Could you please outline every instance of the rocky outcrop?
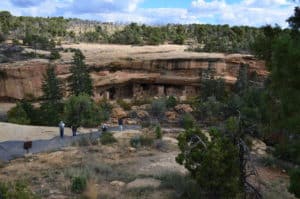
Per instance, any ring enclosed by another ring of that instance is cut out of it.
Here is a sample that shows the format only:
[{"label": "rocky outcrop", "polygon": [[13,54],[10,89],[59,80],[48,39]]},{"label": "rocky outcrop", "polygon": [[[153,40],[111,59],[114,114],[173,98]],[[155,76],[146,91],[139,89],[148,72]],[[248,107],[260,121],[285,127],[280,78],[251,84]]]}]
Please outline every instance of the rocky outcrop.
[{"label": "rocky outcrop", "polygon": [[[90,65],[90,72],[94,85],[94,96],[96,99],[105,98],[113,99],[118,98],[124,98],[172,95],[183,97],[194,96],[200,92],[201,74],[209,65],[215,68],[218,76],[222,76],[228,84],[233,84],[236,80],[239,68],[241,64],[249,64],[250,73],[254,71],[261,77],[265,76],[267,73],[264,67],[264,63],[255,59],[249,55],[245,55],[233,54],[215,58],[211,56],[206,58],[202,57],[180,58],[176,57],[147,60],[121,60],[108,63]],[[37,98],[42,95],[41,88],[44,74],[48,64],[45,60],[32,60],[30,61],[0,64],[0,99],[5,100],[10,99]],[[58,77],[62,80],[65,90],[65,95],[68,95],[67,88],[67,78],[70,76],[69,71],[70,63],[57,63],[57,71]]]}]

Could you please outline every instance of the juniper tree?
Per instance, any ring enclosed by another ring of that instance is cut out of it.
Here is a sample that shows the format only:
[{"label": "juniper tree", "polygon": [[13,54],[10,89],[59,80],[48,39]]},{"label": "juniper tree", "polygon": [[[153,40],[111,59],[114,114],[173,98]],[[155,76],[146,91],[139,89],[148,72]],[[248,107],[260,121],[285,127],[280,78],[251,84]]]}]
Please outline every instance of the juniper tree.
[{"label": "juniper tree", "polygon": [[248,67],[250,67],[246,64],[241,64],[239,70],[237,80],[235,84],[235,89],[237,93],[241,93],[245,91],[246,89],[247,91],[248,85]]},{"label": "juniper tree", "polygon": [[90,96],[94,95],[93,94],[93,91],[92,80],[89,74],[89,72],[84,61],[85,57],[80,50],[76,50],[74,55],[73,57],[73,61],[72,65],[70,69],[71,75],[70,79],[71,83],[71,93],[77,96],[84,93]]},{"label": "juniper tree", "polygon": [[42,124],[51,125],[56,125],[59,121],[60,115],[62,111],[62,105],[61,101],[63,97],[62,90],[61,82],[60,81],[57,77],[55,73],[55,66],[53,66],[49,65],[46,72],[42,86],[43,95],[42,97],[44,101],[41,105],[41,114]]},{"label": "juniper tree", "polygon": [[45,101],[53,103],[55,103],[59,102],[62,98],[63,97],[62,92],[62,88],[60,80],[57,77],[55,73],[55,66],[51,65],[49,65],[46,71],[46,74],[44,74],[44,80],[42,84],[43,97],[42,97]]}]

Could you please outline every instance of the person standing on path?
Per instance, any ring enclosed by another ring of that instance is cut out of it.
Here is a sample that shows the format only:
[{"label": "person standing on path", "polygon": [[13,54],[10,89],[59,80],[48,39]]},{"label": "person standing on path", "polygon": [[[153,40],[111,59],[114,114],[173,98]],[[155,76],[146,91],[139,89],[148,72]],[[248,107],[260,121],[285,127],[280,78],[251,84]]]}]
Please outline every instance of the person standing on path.
[{"label": "person standing on path", "polygon": [[73,125],[72,128],[71,126],[73,136],[76,136],[77,131],[77,127]]},{"label": "person standing on path", "polygon": [[121,118],[119,118],[118,123],[120,131],[123,131],[123,119]]},{"label": "person standing on path", "polygon": [[60,137],[63,138],[64,136],[64,129],[65,125],[63,121],[60,121],[59,125],[60,133]]}]

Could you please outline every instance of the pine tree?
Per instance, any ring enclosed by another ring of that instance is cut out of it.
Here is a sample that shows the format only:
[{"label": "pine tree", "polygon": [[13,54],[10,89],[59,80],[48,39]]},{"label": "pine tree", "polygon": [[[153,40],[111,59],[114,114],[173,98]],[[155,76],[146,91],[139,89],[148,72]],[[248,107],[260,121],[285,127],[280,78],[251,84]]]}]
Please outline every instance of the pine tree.
[{"label": "pine tree", "polygon": [[247,90],[248,86],[248,68],[249,66],[245,64],[241,64],[240,69],[239,67],[239,72],[237,80],[235,84],[235,88],[237,93],[240,93],[246,90]]},{"label": "pine tree", "polygon": [[59,122],[60,118],[60,115],[63,109],[63,104],[62,106],[61,100],[63,96],[61,90],[62,90],[61,85],[61,84],[55,73],[55,67],[50,65],[47,69],[46,73],[44,76],[44,80],[42,85],[43,95],[44,102],[41,105],[41,123],[47,125],[55,125]]},{"label": "pine tree", "polygon": [[47,69],[46,73],[44,76],[44,80],[42,85],[43,95],[43,99],[48,102],[55,103],[59,102],[62,98],[63,96],[61,91],[61,89],[62,91],[61,84],[55,73],[55,66],[51,66],[51,64]]},{"label": "pine tree", "polygon": [[77,96],[84,93],[90,96],[94,95],[93,94],[93,91],[92,80],[90,76],[87,68],[84,62],[85,57],[84,56],[80,50],[76,50],[74,55],[73,58],[73,63],[70,69],[70,71],[72,74],[70,78],[71,82],[71,89],[73,94]]}]

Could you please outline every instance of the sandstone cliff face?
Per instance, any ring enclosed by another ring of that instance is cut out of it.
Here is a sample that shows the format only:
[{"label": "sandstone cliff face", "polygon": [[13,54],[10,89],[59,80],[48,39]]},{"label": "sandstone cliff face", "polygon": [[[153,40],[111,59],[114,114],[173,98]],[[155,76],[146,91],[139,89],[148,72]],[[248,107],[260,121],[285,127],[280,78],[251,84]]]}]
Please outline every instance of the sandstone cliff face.
[{"label": "sandstone cliff face", "polygon": [[[259,76],[264,76],[267,74],[262,61],[255,60],[251,55],[224,55],[224,57],[211,57],[206,58],[202,57],[182,58],[172,57],[158,59],[136,60],[120,60],[109,63],[99,64],[95,63],[89,66],[94,84],[94,90],[95,98],[100,98],[104,97],[109,98],[127,97],[156,96],[167,95],[188,96],[195,95],[200,92],[199,88],[201,80],[201,72],[206,69],[210,65],[216,69],[218,76],[222,76],[228,84],[233,84],[236,80],[239,68],[242,63],[249,64],[250,72],[256,71]],[[42,60],[33,60],[20,63],[0,64],[0,99],[4,100],[11,99],[22,99],[28,97],[33,97],[37,98],[42,95],[41,88],[44,73],[45,73],[48,63]],[[57,63],[57,72],[58,76],[62,81],[66,90],[65,94],[67,95],[67,79],[69,75],[69,70],[70,64],[62,63]]]}]

